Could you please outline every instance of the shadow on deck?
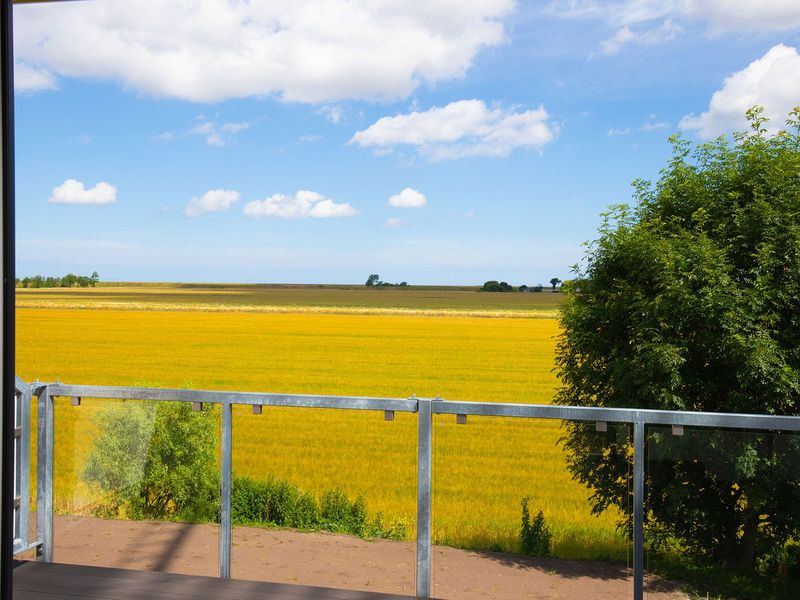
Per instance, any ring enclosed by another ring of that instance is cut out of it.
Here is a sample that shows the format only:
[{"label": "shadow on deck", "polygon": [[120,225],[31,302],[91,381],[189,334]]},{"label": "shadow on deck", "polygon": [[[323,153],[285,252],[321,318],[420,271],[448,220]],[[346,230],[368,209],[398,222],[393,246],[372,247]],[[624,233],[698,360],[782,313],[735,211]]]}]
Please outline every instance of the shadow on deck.
[{"label": "shadow on deck", "polygon": [[170,600],[408,600],[409,596],[296,585],[259,582],[156,572],[26,561],[18,561],[14,567],[13,600],[146,600],[157,599]]}]

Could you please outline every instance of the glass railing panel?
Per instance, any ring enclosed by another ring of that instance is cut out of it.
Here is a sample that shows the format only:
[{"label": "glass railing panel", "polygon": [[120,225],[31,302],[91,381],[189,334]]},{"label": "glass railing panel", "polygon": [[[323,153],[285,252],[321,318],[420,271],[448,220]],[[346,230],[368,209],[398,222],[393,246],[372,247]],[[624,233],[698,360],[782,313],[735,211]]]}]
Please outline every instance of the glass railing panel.
[{"label": "glass railing panel", "polygon": [[745,599],[800,598],[800,434],[687,427],[649,427],[647,437],[647,481],[646,565],[648,570],[679,580],[700,597],[735,597]]},{"label": "glass railing panel", "polygon": [[160,402],[83,399],[67,398],[54,399],[54,528],[53,561],[61,563],[214,576],[219,575],[219,469],[220,409],[218,405],[197,406],[186,402]]},{"label": "glass railing panel", "polygon": [[[434,420],[433,499],[433,596],[439,598],[525,598],[543,594],[556,598],[629,597],[632,591],[629,538],[621,522],[630,505],[631,441],[630,426],[610,423],[570,423],[533,419],[466,416],[466,424],[459,424],[456,415],[437,415]],[[576,472],[602,472],[603,460],[610,465],[602,476],[613,479],[617,504],[593,514],[592,490],[574,477],[569,464],[573,464]]]},{"label": "glass railing panel", "polygon": [[233,407],[232,574],[234,578],[409,595],[414,595],[416,488],[416,414],[396,412],[389,422],[382,411],[263,407],[261,414],[253,414],[252,406]]}]

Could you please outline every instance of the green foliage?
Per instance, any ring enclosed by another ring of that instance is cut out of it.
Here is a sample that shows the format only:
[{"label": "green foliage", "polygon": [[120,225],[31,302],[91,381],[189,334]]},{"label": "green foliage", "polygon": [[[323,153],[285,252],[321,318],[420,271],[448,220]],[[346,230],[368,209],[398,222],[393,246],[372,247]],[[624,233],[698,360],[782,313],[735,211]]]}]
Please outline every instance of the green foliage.
[{"label": "green foliage", "polygon": [[213,410],[193,411],[190,403],[138,403],[113,404],[95,416],[98,434],[81,476],[83,480],[101,490],[106,501],[98,508],[98,513],[107,516],[125,515],[130,518],[170,519],[204,521],[216,519],[219,509],[219,479],[216,468],[218,415]]},{"label": "green foliage", "polygon": [[552,537],[552,533],[547,525],[542,511],[539,511],[534,519],[533,523],[530,522],[529,503],[529,498],[524,497],[521,502],[522,517],[521,521],[520,540],[520,546],[523,553],[535,556],[550,556]]},{"label": "green foliage", "polygon": [[379,274],[370,274],[367,279],[365,283],[366,286],[371,287],[375,285],[379,280],[380,278]]},{"label": "green foliage", "polygon": [[96,270],[89,276],[76,275],[69,273],[62,277],[46,277],[38,275],[15,280],[16,287],[29,288],[48,288],[95,287],[99,280],[99,276]]},{"label": "green foliage", "polygon": [[563,281],[556,277],[554,277],[549,281],[552,287],[552,290],[555,291],[558,284],[563,283],[561,282]]},{"label": "green foliage", "polygon": [[260,481],[245,477],[234,476],[232,480],[231,510],[233,524],[264,525],[310,530],[324,530],[370,538],[404,539],[407,534],[407,524],[399,520],[387,528],[383,522],[383,515],[379,512],[372,521],[368,521],[366,500],[360,496],[351,502],[345,492],[338,488],[324,493],[318,504],[314,495],[303,491],[284,480],[271,479]]},{"label": "green foliage", "polygon": [[[561,313],[562,332],[557,347],[557,370],[563,384],[556,397],[560,404],[798,415],[800,407],[800,109],[795,109],[787,123],[794,130],[768,136],[759,108],[747,112],[754,131],[736,135],[733,144],[721,138],[694,148],[680,137],[672,137],[674,154],[657,183],[634,181],[636,207],[614,206],[604,215],[599,238],[587,245],[586,265],[568,291]],[[648,465],[647,525],[651,541],[667,542],[696,558],[750,569],[800,533],[800,489],[796,467],[800,451],[797,437],[762,434],[734,435],[726,431],[688,432],[681,441],[654,432],[647,449],[657,459]],[[593,510],[599,513],[614,504],[621,509],[629,528],[631,513],[627,474],[630,464],[629,444],[618,445],[605,452],[591,452],[594,434],[577,424],[568,425],[565,446],[572,476],[591,487]]]},{"label": "green foliage", "polygon": [[484,283],[480,291],[495,292],[508,292],[513,291],[513,287],[506,282],[505,281],[499,282],[495,280],[491,280]]}]

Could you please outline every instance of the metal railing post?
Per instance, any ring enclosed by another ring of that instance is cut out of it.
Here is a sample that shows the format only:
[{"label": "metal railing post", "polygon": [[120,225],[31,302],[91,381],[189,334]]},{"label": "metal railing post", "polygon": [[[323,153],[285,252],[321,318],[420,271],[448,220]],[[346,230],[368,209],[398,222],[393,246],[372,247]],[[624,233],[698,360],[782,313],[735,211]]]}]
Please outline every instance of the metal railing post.
[{"label": "metal railing post", "polygon": [[48,386],[40,388],[38,397],[37,424],[37,501],[36,519],[37,539],[42,543],[39,555],[40,560],[47,562],[52,562],[53,556],[53,507],[54,413],[54,402]]},{"label": "metal railing post", "polygon": [[19,536],[21,543],[21,547],[27,548],[29,540],[30,482],[30,445],[31,427],[30,408],[32,397],[31,388],[27,386],[21,391],[20,404],[21,413],[18,426],[19,434],[16,438],[20,466],[18,476],[16,495],[18,499],[19,523]]},{"label": "metal railing post", "polygon": [[643,525],[644,511],[644,483],[645,441],[645,423],[637,420],[634,424],[634,437],[633,500],[634,504],[633,509],[633,579],[634,600],[643,600],[644,588],[644,574],[643,570],[644,560],[644,529]]},{"label": "metal railing post", "polygon": [[219,564],[220,578],[230,578],[231,574],[231,498],[232,476],[232,403],[222,403],[221,459],[221,502],[220,525],[220,545]]},{"label": "metal railing post", "polygon": [[430,399],[419,399],[417,415],[418,419],[418,439],[417,462],[418,473],[417,494],[417,534],[416,557],[416,596],[423,598],[429,598],[431,589],[430,575],[431,569],[431,492],[432,470],[432,416]]}]

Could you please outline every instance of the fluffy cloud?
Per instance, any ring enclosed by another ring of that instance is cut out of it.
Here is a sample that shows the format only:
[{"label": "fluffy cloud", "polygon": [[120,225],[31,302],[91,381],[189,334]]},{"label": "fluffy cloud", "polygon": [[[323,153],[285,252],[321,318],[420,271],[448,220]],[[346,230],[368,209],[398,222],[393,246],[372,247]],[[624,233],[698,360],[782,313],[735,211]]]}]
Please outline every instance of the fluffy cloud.
[{"label": "fluffy cloud", "polygon": [[398,208],[416,208],[425,206],[427,202],[426,196],[416,190],[407,187],[397,194],[390,197],[387,204],[390,206]]},{"label": "fluffy cloud", "polygon": [[684,26],[694,23],[704,25],[708,33],[713,35],[730,32],[756,32],[785,31],[800,28],[800,4],[795,0],[696,0],[690,2],[686,0],[560,0],[552,2],[547,12],[552,15],[567,18],[603,20],[616,29],[614,36],[601,43],[600,52],[612,55],[626,45],[653,45],[668,42],[684,31]]},{"label": "fluffy cloud", "polygon": [[248,202],[243,209],[246,216],[251,218],[274,217],[287,219],[304,218],[322,218],[349,217],[358,214],[357,210],[348,203],[337,203],[313,191],[301,190],[293,195],[275,194],[265,199]]},{"label": "fluffy cloud", "polygon": [[797,49],[780,44],[770,49],[764,56],[752,62],[744,69],[733,74],[725,79],[722,88],[713,94],[707,111],[698,115],[686,115],[679,124],[681,128],[697,131],[702,138],[712,138],[733,130],[744,130],[748,128],[744,114],[747,109],[757,104],[765,106],[764,116],[770,118],[770,123],[777,128],[782,126],[790,111],[797,105],[800,98],[800,56]]},{"label": "fluffy cloud", "polygon": [[[423,82],[431,83],[462,77],[480,49],[506,43],[507,37],[501,20],[514,10],[515,0],[421,0],[372,2],[343,0],[281,0],[266,2],[233,2],[226,0],[106,0],[95,2],[15,6],[15,51],[22,64],[38,75],[39,87],[52,87],[55,76],[113,80],[145,94],[205,102],[253,96],[277,95],[286,101],[322,102],[346,99],[394,99],[406,97]],[[26,85],[36,88],[36,79],[29,74]]]},{"label": "fluffy cloud", "polygon": [[106,182],[99,182],[93,188],[86,189],[83,183],[74,179],[68,179],[62,184],[54,188],[47,202],[62,204],[95,205],[104,205],[116,202],[117,191],[116,187]]},{"label": "fluffy cloud", "polygon": [[217,212],[227,210],[230,206],[238,201],[240,196],[239,192],[231,190],[218,189],[216,190],[210,190],[201,196],[192,198],[187,204],[184,209],[184,213],[187,217],[194,218],[198,217],[207,212]]},{"label": "fluffy cloud", "polygon": [[482,100],[473,99],[457,101],[442,107],[434,107],[427,111],[381,118],[365,130],[357,132],[350,141],[362,147],[374,147],[384,151],[396,145],[411,145],[422,155],[434,160],[452,159],[471,156],[506,156],[515,148],[539,148],[553,140],[558,131],[557,125],[548,120],[548,115],[543,107],[522,112],[487,107]]},{"label": "fluffy cloud", "polygon": [[45,68],[34,68],[25,63],[17,62],[14,69],[14,86],[16,91],[22,92],[49,89],[55,89],[57,86],[56,78]]}]

